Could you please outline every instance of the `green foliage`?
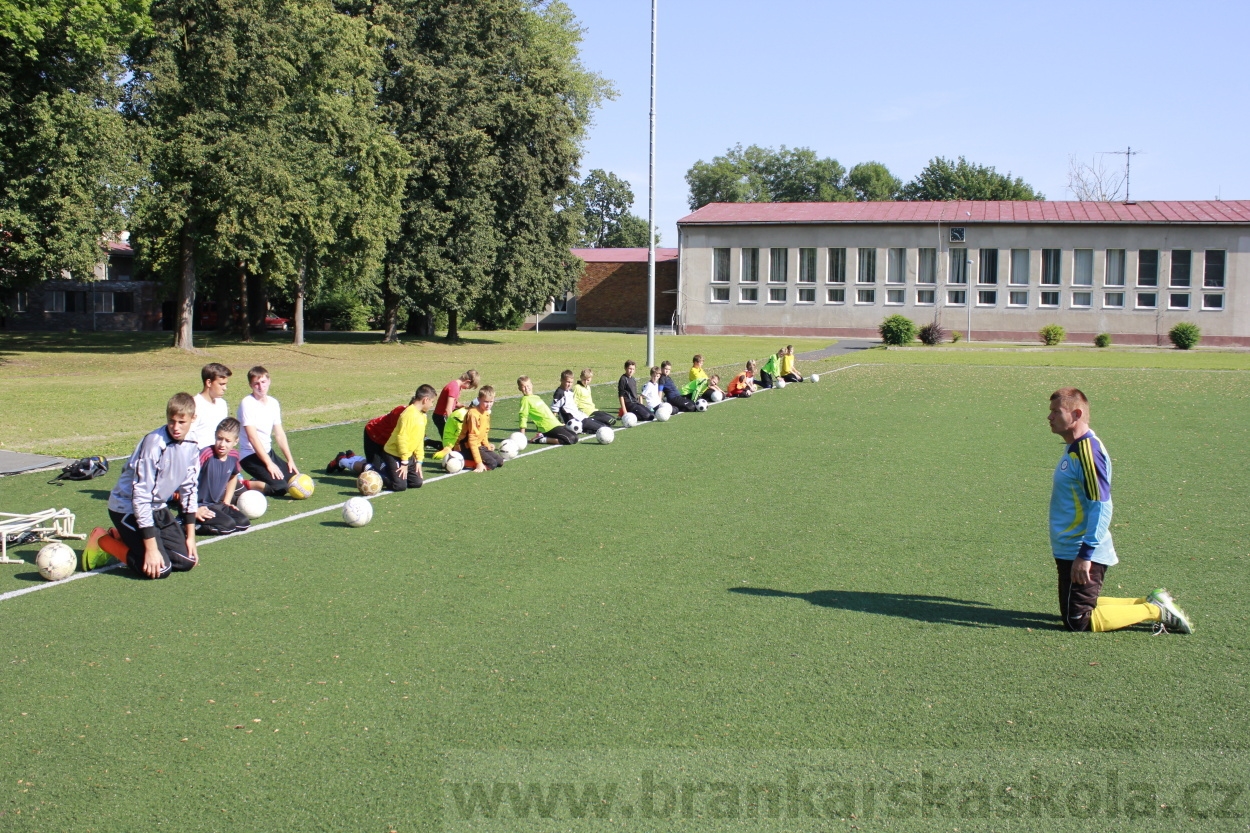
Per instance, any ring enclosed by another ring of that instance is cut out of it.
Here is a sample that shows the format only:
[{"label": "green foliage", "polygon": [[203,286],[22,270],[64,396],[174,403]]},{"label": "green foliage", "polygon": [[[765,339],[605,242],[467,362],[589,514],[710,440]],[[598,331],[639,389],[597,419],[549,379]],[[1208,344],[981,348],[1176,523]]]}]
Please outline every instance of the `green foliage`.
[{"label": "green foliage", "polygon": [[958,331],[950,331],[950,339],[952,343],[958,343],[962,338],[962,333]]},{"label": "green foliage", "polygon": [[924,325],[920,327],[917,333],[918,339],[924,344],[928,346],[935,346],[942,343],[948,336],[948,332],[936,321]]},{"label": "green foliage", "polygon": [[1168,335],[1170,341],[1177,349],[1187,350],[1195,346],[1199,343],[1201,336],[1200,328],[1195,324],[1188,322],[1179,322],[1170,329]]},{"label": "green foliage", "polygon": [[916,178],[901,188],[900,199],[915,201],[980,200],[1045,200],[1044,196],[1025,183],[1018,177],[1013,179],[1010,174],[999,174],[994,168],[970,163],[961,155],[955,162],[938,156],[932,159]]},{"label": "green foliage", "polygon": [[[574,191],[572,203],[582,216],[578,245],[584,247],[603,247],[624,245],[618,241],[625,239],[633,240],[638,224],[632,224],[627,232],[623,233],[622,225],[629,219],[639,220],[628,212],[634,203],[634,195],[629,183],[612,173],[599,169],[593,169]],[[624,244],[646,246],[646,222],[642,221],[641,242]]]},{"label": "green foliage", "polygon": [[307,314],[310,323],[316,328],[328,323],[330,329],[340,331],[369,330],[371,307],[360,295],[347,289],[338,289],[326,293],[311,304]]},{"label": "green foliage", "polygon": [[878,328],[884,343],[888,346],[900,346],[908,344],[915,339],[918,329],[912,320],[899,314],[895,314],[888,317],[882,321]]},{"label": "green foliage", "polygon": [[821,158],[810,148],[788,148],[783,145],[779,150],[752,145],[744,149],[739,143],[723,156],[714,157],[710,163],[699,160],[687,171],[686,180],[690,188],[689,204],[692,211],[711,202],[779,202],[846,201],[853,198],[845,183],[846,172],[842,165],[832,158]]},{"label": "green foliage", "polygon": [[897,199],[903,183],[894,176],[884,164],[877,162],[865,162],[854,166],[848,174],[846,182],[856,201],[889,201]]},{"label": "green foliage", "polygon": [[[620,219],[616,227],[604,238],[604,246],[611,247],[648,247],[647,235],[648,231],[648,220],[633,214],[625,214]],[[658,229],[655,233],[655,245],[660,247],[662,236]]]},{"label": "green foliage", "polygon": [[1049,324],[1042,327],[1039,331],[1038,335],[1043,344],[1050,346],[1055,346],[1063,342],[1066,337],[1066,331],[1062,326],[1055,324]]},{"label": "green foliage", "polygon": [[1100,348],[1105,348],[1111,346],[1112,342],[1112,337],[1110,333],[1098,333],[1094,339],[1094,346]]}]

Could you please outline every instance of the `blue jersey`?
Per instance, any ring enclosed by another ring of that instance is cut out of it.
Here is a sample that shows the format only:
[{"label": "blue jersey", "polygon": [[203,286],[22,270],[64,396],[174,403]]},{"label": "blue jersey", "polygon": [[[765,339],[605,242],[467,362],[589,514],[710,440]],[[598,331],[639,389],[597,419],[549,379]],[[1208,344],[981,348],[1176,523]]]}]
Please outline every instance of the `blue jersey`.
[{"label": "blue jersey", "polygon": [[1068,446],[1054,472],[1050,510],[1050,536],[1053,555],[1056,559],[1071,560],[1080,558],[1109,566],[1118,563],[1110,531],[1112,513],[1111,484],[1112,467],[1107,451],[1093,432],[1089,431]]}]

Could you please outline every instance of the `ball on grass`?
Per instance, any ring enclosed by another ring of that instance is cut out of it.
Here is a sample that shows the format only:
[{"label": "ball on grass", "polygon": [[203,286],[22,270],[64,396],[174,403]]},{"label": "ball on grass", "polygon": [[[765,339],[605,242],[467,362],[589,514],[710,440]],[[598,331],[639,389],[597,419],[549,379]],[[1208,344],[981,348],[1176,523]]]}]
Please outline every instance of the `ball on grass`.
[{"label": "ball on grass", "polygon": [[499,453],[506,459],[510,460],[516,458],[519,453],[515,442],[510,438],[504,440],[499,444],[498,449]]},{"label": "ball on grass", "polygon": [[455,474],[463,470],[464,466],[464,459],[461,453],[454,451],[449,451],[444,459],[443,466],[445,471],[450,474]]},{"label": "ball on grass", "polygon": [[813,383],[817,383],[821,380],[819,374],[812,373],[808,378]]},{"label": "ball on grass", "polygon": [[705,412],[709,406],[707,401],[703,399],[699,399],[695,404],[696,410],[700,412]]},{"label": "ball on grass", "polygon": [[523,432],[518,431],[511,434],[508,439],[512,440],[516,446],[518,453],[525,451],[528,445],[528,439]]},{"label": "ball on grass", "polygon": [[627,412],[622,418],[622,423],[625,428],[630,428],[635,427],[638,423],[638,418],[631,412]]},{"label": "ball on grass", "polygon": [[787,384],[786,380],[781,378],[776,379],[776,387],[780,388],[784,388]]},{"label": "ball on grass", "polygon": [[68,546],[60,542],[52,542],[41,548],[36,556],[35,564],[41,576],[47,581],[57,581],[65,579],[74,573],[77,565],[77,558],[75,552]]},{"label": "ball on grass", "polygon": [[238,496],[236,504],[240,512],[250,519],[255,519],[264,515],[267,509],[267,500],[264,494],[255,490],[247,490]]},{"label": "ball on grass", "polygon": [[663,422],[669,420],[673,414],[673,410],[671,405],[667,403],[663,403],[656,409],[655,414],[656,420]]},{"label": "ball on grass", "polygon": [[574,419],[567,422],[567,427],[576,434],[580,434],[583,433],[583,425],[581,420]]},{"label": "ball on grass", "polygon": [[596,438],[600,444],[606,445],[611,443],[614,441],[615,433],[611,427],[603,426],[596,431]]},{"label": "ball on grass", "polygon": [[309,475],[301,473],[292,477],[288,482],[287,490],[287,494],[294,499],[299,500],[307,499],[315,492],[315,483]]},{"label": "ball on grass", "polygon": [[357,478],[357,487],[361,495],[367,497],[379,494],[384,486],[381,475],[377,472],[372,470],[366,470]]},{"label": "ball on grass", "polygon": [[352,497],[343,505],[342,516],[344,523],[351,527],[362,527],[371,521],[373,514],[372,503],[363,497]]},{"label": "ball on grass", "polygon": [[724,394],[719,389],[715,389],[711,391],[710,396],[712,402],[717,403],[721,402],[724,398]]}]

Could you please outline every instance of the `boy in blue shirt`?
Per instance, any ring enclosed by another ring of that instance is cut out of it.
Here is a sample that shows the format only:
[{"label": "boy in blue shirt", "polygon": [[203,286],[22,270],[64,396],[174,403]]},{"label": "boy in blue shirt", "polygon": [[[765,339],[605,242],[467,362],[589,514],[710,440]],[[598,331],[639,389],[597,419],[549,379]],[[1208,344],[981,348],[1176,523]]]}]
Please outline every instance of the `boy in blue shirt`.
[{"label": "boy in blue shirt", "polygon": [[1050,539],[1058,573],[1059,605],[1065,626],[1070,630],[1102,632],[1120,629],[1144,622],[1159,623],[1159,629],[1191,633],[1194,626],[1166,589],[1158,588],[1143,598],[1112,598],[1099,596],[1107,568],[1119,563],[1109,530],[1112,513],[1111,486],[1111,461],[1104,446],[1089,427],[1090,413],[1088,398],[1077,388],[1062,388],[1051,394],[1049,421],[1052,432],[1062,437],[1067,445],[1054,474],[1050,507]]},{"label": "boy in blue shirt", "polygon": [[197,533],[204,534],[223,535],[248,529],[250,525],[249,518],[233,505],[240,472],[239,455],[235,447],[240,433],[240,424],[235,418],[227,417],[216,426],[213,444],[201,448],[199,454],[200,471],[199,475],[198,506],[195,516]]}]

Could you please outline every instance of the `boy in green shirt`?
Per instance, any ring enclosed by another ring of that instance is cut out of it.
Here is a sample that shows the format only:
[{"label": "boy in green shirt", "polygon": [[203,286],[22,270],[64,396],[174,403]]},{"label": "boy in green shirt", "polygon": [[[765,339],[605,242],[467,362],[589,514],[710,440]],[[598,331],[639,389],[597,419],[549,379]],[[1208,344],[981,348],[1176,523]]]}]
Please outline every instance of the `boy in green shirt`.
[{"label": "boy in green shirt", "polygon": [[524,433],[527,429],[527,425],[532,421],[538,433],[533,439],[538,443],[555,442],[562,445],[576,444],[578,440],[575,433],[561,423],[544,401],[533,393],[532,380],[527,376],[522,376],[517,379],[517,385],[521,395],[519,417],[520,431]]}]

